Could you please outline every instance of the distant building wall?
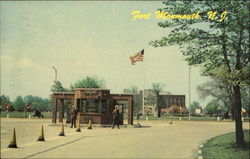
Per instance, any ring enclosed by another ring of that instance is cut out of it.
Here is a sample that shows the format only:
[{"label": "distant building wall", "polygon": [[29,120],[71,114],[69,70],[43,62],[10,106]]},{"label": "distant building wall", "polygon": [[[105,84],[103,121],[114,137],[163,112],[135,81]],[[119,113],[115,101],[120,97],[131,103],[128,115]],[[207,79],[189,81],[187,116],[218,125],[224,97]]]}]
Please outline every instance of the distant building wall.
[{"label": "distant building wall", "polygon": [[[173,106],[181,107],[186,109],[185,102],[185,95],[172,95],[160,94],[159,99],[160,100],[159,102],[162,110],[164,111],[161,112],[168,112],[163,110],[169,108]],[[144,102],[145,110],[147,110],[151,111],[152,114],[156,114],[157,112],[156,95],[155,91],[152,89],[145,89],[144,92]],[[140,91],[140,95],[143,96],[142,91]]]}]

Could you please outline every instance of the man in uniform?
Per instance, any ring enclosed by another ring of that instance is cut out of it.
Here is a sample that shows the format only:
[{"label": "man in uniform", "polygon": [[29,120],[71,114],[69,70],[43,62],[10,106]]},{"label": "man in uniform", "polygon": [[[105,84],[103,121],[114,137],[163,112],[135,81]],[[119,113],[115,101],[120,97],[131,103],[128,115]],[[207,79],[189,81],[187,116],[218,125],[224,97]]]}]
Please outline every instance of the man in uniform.
[{"label": "man in uniform", "polygon": [[69,128],[73,128],[73,125],[75,129],[76,128],[76,124],[77,112],[75,106],[72,107],[73,109],[71,113],[71,127]]},{"label": "man in uniform", "polygon": [[116,124],[119,130],[119,111],[118,106],[115,106],[115,107],[112,113],[113,113],[113,121],[112,130]]}]

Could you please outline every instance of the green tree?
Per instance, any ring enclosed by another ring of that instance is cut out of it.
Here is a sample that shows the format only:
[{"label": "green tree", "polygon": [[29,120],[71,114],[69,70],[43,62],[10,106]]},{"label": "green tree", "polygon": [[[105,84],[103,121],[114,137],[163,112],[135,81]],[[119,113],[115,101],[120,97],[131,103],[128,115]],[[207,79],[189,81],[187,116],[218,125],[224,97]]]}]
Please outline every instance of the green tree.
[{"label": "green tree", "polygon": [[24,111],[25,107],[25,104],[22,97],[21,96],[17,96],[14,102],[14,107],[16,111]]},{"label": "green tree", "polygon": [[218,109],[217,107],[219,106],[214,102],[210,102],[206,105],[205,110],[206,114],[207,114],[211,116],[216,114]]},{"label": "green tree", "polygon": [[202,108],[200,105],[200,103],[196,101],[192,101],[194,102],[190,104],[190,113],[195,114],[195,109]]},{"label": "green tree", "polygon": [[51,103],[49,99],[43,98],[36,96],[28,95],[23,98],[23,99],[26,106],[29,104],[31,104],[32,108],[34,108],[41,111],[46,111],[51,110]]},{"label": "green tree", "polygon": [[155,102],[156,100],[157,113],[158,117],[161,117],[161,104],[160,95],[159,95],[162,90],[163,92],[163,89],[165,85],[164,84],[156,83],[152,83],[152,88],[156,95],[156,97]]},{"label": "green tree", "polygon": [[67,91],[62,85],[60,81],[54,81],[54,83],[51,89],[52,92],[63,92]]},{"label": "green tree", "polygon": [[[77,81],[76,83],[71,86],[71,89],[75,88],[99,88],[104,87],[104,80],[100,80],[95,76],[87,76],[87,77],[82,79],[82,80]],[[73,85],[73,88],[72,87]]]},{"label": "green tree", "polygon": [[0,103],[2,107],[2,110],[6,108],[4,107],[8,104],[11,104],[10,99],[8,96],[2,95],[1,95],[0,99]]},{"label": "green tree", "polygon": [[211,116],[216,116],[214,115],[219,116],[221,116],[223,112],[227,111],[225,109],[225,107],[223,107],[218,103],[219,102],[215,100],[211,100],[206,106],[205,109],[205,113]]},{"label": "green tree", "polygon": [[205,75],[213,76],[226,82],[228,86],[230,86],[232,90],[232,100],[231,102],[234,107],[235,124],[236,132],[236,143],[240,148],[245,146],[243,130],[242,128],[241,113],[242,106],[241,99],[241,90],[242,86],[250,84],[249,77],[249,63],[250,59],[249,52],[249,44],[250,2],[248,1],[198,1],[178,1],[170,0],[162,3],[166,4],[165,8],[158,10],[164,12],[169,12],[169,14],[190,14],[199,12],[200,19],[178,19],[168,20],[159,23],[159,26],[163,28],[171,28],[171,33],[166,37],[164,37],[160,40],[152,41],[150,44],[156,47],[161,47],[171,45],[179,45],[186,60],[188,61],[189,65],[195,65],[203,68],[202,74]]},{"label": "green tree", "polygon": [[220,104],[223,109],[223,110],[227,111],[231,110],[232,114],[234,112],[233,107],[231,102],[232,100],[232,92],[231,87],[226,84],[226,83],[221,80],[215,79],[213,79],[197,87],[197,90],[200,96],[200,97],[204,99],[208,97],[212,97],[212,99],[214,102]]},{"label": "green tree", "polygon": [[139,94],[139,90],[137,86],[131,86],[130,88],[126,88],[122,91],[125,93],[138,94]]}]

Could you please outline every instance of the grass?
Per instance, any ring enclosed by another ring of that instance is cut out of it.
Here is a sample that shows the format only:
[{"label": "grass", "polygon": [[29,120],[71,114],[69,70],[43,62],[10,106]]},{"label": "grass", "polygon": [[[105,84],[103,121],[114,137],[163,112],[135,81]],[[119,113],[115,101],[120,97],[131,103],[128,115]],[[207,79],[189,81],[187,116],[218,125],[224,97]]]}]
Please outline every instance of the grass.
[{"label": "grass", "polygon": [[[179,120],[179,114],[172,115],[168,114],[164,115],[162,115],[161,118],[155,117],[157,116],[149,115],[147,116],[148,118],[148,120],[165,120],[167,121],[172,119],[173,120]],[[0,117],[2,118],[6,118],[7,116],[7,114],[9,114],[9,118],[25,118],[25,112],[19,112],[15,111],[13,112],[9,112],[1,111]],[[191,119],[193,121],[217,121],[217,117],[196,117],[192,116]],[[44,118],[52,118],[52,112],[42,112],[42,115],[44,115]],[[187,121],[188,119],[188,115],[184,114],[181,116],[181,120]],[[27,119],[29,116],[29,115],[33,116],[34,114],[34,112],[27,112],[26,117]],[[146,120],[146,116],[141,116],[140,119],[141,120]],[[124,120],[128,119],[127,118],[127,114],[125,112],[124,116]],[[249,121],[249,118],[245,118],[244,121]],[[137,119],[135,115],[134,118],[135,121]],[[225,120],[228,121],[233,121],[231,120]],[[66,118],[66,113],[65,116]]]},{"label": "grass", "polygon": [[[25,112],[19,112],[15,111],[13,112],[9,112],[1,111],[0,117],[2,118],[6,118],[7,116],[7,114],[9,114],[9,118],[26,118],[24,117],[28,118],[29,116],[30,114],[31,116],[31,118],[34,114],[34,112],[27,112],[25,115]],[[45,118],[52,118],[52,113],[50,112],[42,112],[42,114],[44,117]]]},{"label": "grass", "polygon": [[[159,118],[154,116],[148,116],[148,120],[172,120],[170,119],[175,120],[179,120],[180,118],[180,116],[176,116],[172,115],[174,116],[168,115],[163,115]],[[191,117],[191,120],[195,120],[204,121],[202,120],[207,121],[215,121],[218,119],[215,117]],[[181,116],[181,120],[188,120],[188,116]],[[141,118],[140,116],[140,120],[145,120],[146,118],[146,116],[142,116]]]},{"label": "grass", "polygon": [[[175,120],[179,120],[180,115],[178,114],[173,115],[167,114],[168,115],[163,115],[159,118],[155,116],[151,115],[147,116],[148,118],[148,120],[172,120],[170,119]],[[194,121],[217,121],[217,117],[201,116],[200,117],[196,116],[191,116],[191,120]],[[181,115],[181,120],[185,120],[184,121],[188,120],[188,115]],[[244,117],[244,121],[247,122],[249,122],[249,117]],[[146,116],[142,116],[141,115],[140,120],[146,120]],[[220,117],[220,121],[232,121],[231,119],[223,120]],[[134,119],[136,119],[136,116],[134,116]]]},{"label": "grass", "polygon": [[235,143],[235,131],[234,133],[230,133],[218,136],[209,140],[205,143],[202,151],[203,153],[203,158],[206,159],[249,159],[250,157],[250,153],[249,149],[250,143],[250,135],[249,137],[250,130],[244,130],[244,138],[246,143],[247,143],[245,148],[238,148]]}]

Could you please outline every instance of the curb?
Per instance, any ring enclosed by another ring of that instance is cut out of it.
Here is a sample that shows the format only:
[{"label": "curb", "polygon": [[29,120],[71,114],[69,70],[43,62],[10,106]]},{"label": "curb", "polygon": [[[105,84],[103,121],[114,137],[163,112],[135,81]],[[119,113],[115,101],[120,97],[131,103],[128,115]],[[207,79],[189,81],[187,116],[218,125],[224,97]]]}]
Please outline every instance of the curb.
[{"label": "curb", "polygon": [[202,151],[203,145],[202,143],[199,147],[197,159],[203,159]]}]

